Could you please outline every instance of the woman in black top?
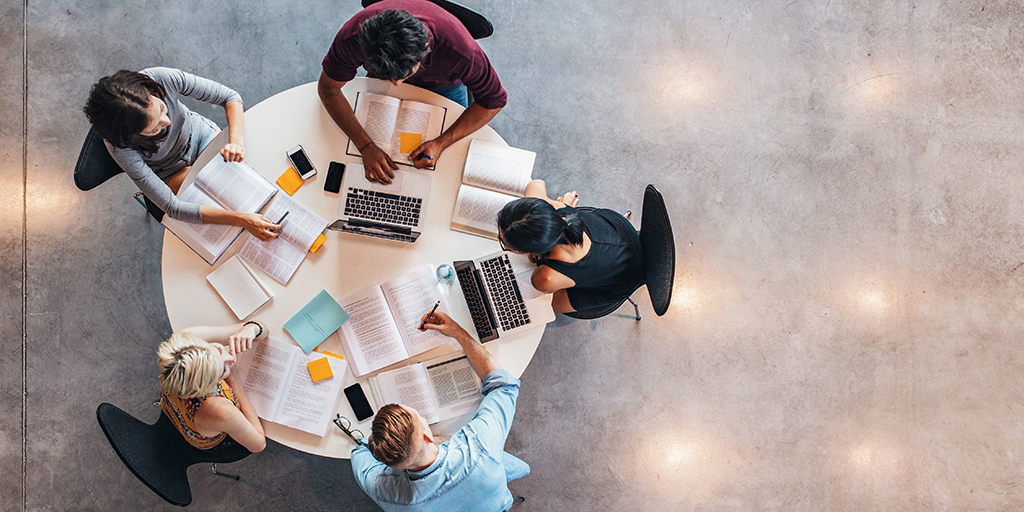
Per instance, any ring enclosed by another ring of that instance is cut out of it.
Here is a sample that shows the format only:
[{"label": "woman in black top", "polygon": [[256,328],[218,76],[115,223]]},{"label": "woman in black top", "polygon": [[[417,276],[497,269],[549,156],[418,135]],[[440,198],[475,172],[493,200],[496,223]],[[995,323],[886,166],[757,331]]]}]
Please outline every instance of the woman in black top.
[{"label": "woman in black top", "polygon": [[540,291],[554,294],[552,305],[556,312],[564,313],[614,305],[622,301],[643,283],[644,263],[638,234],[629,221],[615,211],[604,209],[575,209],[579,197],[573,191],[554,200],[547,197],[545,183],[541,180],[534,180],[527,186],[525,197],[507,204],[498,215],[499,240],[504,250],[527,255],[538,266],[532,275],[532,284]]}]

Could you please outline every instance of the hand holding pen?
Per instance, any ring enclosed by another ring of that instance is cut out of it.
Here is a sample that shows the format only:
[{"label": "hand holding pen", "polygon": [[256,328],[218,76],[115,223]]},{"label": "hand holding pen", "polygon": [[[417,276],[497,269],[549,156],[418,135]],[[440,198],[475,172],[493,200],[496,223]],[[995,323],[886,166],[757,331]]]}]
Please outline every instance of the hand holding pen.
[{"label": "hand holding pen", "polygon": [[430,312],[425,316],[423,318],[419,327],[419,330],[424,331],[426,325],[428,321],[432,319],[440,303],[439,299],[435,304]]}]

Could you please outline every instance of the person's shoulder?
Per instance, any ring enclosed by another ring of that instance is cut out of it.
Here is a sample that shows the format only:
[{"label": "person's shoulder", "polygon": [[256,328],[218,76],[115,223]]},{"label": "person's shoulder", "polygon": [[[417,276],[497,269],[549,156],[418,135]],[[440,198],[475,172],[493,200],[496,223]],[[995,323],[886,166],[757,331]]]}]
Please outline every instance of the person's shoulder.
[{"label": "person's shoulder", "polygon": [[558,290],[557,281],[563,275],[548,265],[540,264],[531,276],[531,282],[534,288],[545,293],[550,293]]}]

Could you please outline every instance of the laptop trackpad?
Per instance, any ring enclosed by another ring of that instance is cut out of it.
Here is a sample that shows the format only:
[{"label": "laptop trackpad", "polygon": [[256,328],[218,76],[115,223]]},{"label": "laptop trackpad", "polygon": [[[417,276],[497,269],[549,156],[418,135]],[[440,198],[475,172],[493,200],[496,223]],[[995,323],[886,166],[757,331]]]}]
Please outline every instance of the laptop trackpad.
[{"label": "laptop trackpad", "polygon": [[400,172],[396,172],[391,184],[387,185],[374,182],[371,182],[370,189],[376,191],[380,191],[388,193],[399,194],[401,190],[404,173]]}]

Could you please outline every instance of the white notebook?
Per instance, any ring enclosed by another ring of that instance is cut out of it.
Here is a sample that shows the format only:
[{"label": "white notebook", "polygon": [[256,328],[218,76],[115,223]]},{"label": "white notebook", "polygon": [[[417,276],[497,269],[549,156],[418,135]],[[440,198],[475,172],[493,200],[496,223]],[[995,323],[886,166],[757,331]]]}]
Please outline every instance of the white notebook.
[{"label": "white notebook", "polygon": [[236,254],[207,276],[208,280],[239,320],[244,320],[272,298],[273,294],[245,262]]}]

